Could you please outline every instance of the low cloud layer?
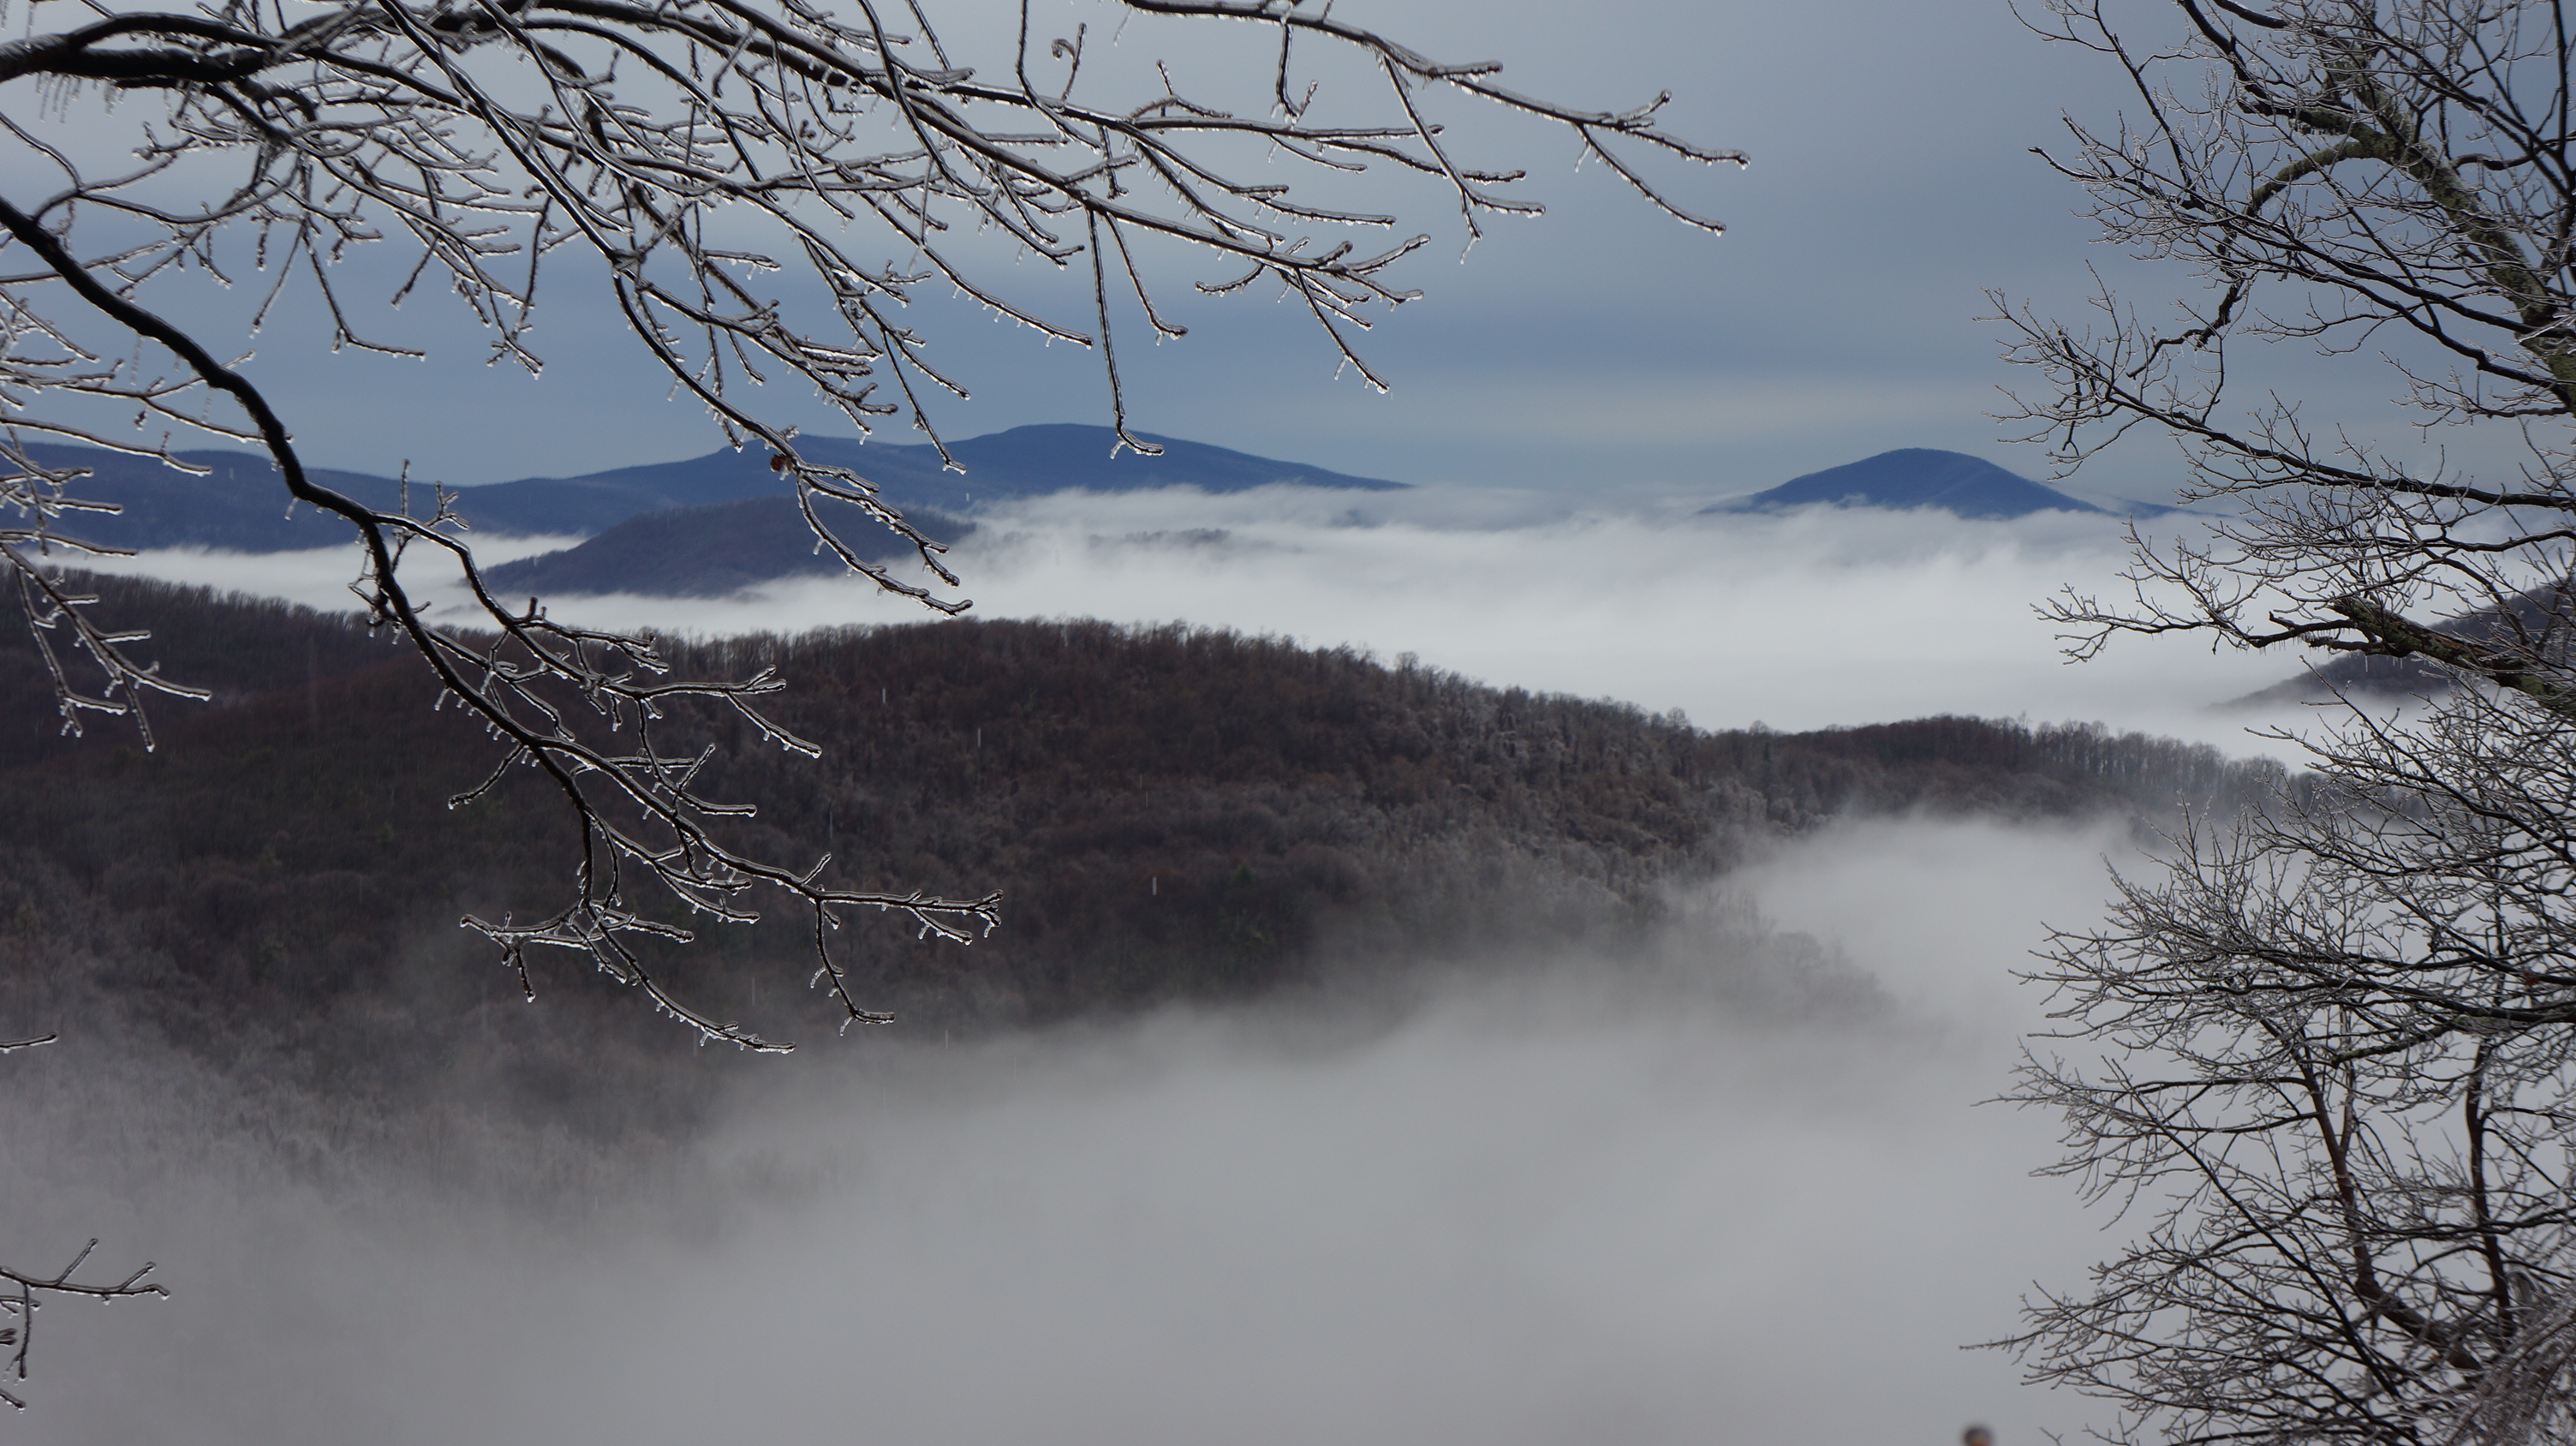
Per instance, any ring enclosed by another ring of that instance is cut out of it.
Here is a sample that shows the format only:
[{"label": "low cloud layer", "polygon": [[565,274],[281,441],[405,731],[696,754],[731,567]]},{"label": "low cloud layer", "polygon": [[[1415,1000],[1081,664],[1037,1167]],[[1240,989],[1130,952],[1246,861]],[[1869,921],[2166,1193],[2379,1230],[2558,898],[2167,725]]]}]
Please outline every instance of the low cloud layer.
[{"label": "low cloud layer", "polygon": [[2048,918],[2076,924],[2098,912],[2111,834],[1885,822],[1809,839],[1732,882],[1782,927],[1811,929],[1882,983],[1894,1007],[1749,1017],[1727,995],[1597,958],[1447,984],[1392,1018],[1270,1007],[937,1048],[823,1047],[749,1094],[704,1148],[713,1205],[680,1225],[611,1194],[547,1222],[406,1198],[401,1181],[327,1192],[280,1182],[282,1149],[193,1078],[103,1080],[127,1118],[183,1135],[202,1111],[218,1136],[184,1160],[136,1160],[153,1129],[47,1135],[10,1116],[9,1259],[75,1232],[109,1234],[114,1260],[149,1248],[177,1293],[169,1302],[47,1311],[21,1439],[52,1444],[276,1441],[658,1443],[854,1437],[909,1445],[1487,1442],[1938,1441],[1983,1418],[2014,1446],[2083,1424],[2085,1403],[2018,1388],[2009,1360],[1956,1347],[2006,1333],[2029,1280],[2074,1283],[2099,1243],[2066,1186],[2024,1177],[2049,1157],[2052,1121],[1973,1104],[1996,1092],[2037,1002],[2002,982]]},{"label": "low cloud layer", "polygon": [[[979,616],[1078,616],[1229,627],[1419,659],[1497,685],[1621,699],[1658,712],[1681,707],[1701,726],[1803,729],[1947,713],[2088,721],[2211,742],[2233,753],[2286,750],[2247,736],[2249,722],[2305,724],[2307,711],[2291,707],[2259,721],[2208,709],[2296,673],[2299,655],[2218,653],[2187,639],[2128,639],[2091,664],[2069,665],[2034,605],[2066,588],[2117,597],[2125,554],[2116,521],[2051,513],[2009,523],[1964,521],[1938,512],[1814,511],[1767,517],[1695,517],[1708,498],[1643,491],[1586,498],[1504,490],[1426,488],[1380,496],[1280,488],[1217,498],[1184,491],[1118,496],[1062,495],[995,512],[954,556]],[[718,633],[924,619],[925,612],[852,579],[810,579],[716,601],[628,597],[549,600],[558,615],[598,624]],[[160,553],[133,561],[137,570],[343,607],[352,562],[338,553],[265,558]],[[494,561],[544,546],[508,539],[485,546]]]}]

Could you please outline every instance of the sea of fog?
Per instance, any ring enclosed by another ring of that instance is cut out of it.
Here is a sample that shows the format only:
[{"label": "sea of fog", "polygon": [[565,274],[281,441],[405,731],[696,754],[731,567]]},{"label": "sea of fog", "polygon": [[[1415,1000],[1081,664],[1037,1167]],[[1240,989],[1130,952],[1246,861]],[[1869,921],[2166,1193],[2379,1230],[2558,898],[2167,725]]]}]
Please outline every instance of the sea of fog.
[{"label": "sea of fog", "polygon": [[1340,1015],[1321,1002],[1193,1012],[945,1047],[818,1039],[766,1087],[746,1088],[701,1143],[705,1200],[677,1216],[612,1196],[569,1211],[518,1213],[383,1163],[384,1182],[319,1188],[206,1076],[142,1060],[89,1088],[124,1096],[74,1130],[0,1116],[0,1257],[30,1263],[102,1234],[108,1266],[151,1253],[170,1300],[46,1309],[12,1439],[35,1443],[617,1443],[831,1440],[903,1446],[1246,1446],[1742,1442],[1943,1443],[1977,1419],[2017,1446],[2101,1417],[2090,1402],[2020,1386],[2009,1359],[1959,1347],[2008,1333],[2032,1281],[2071,1287],[2109,1242],[2066,1184],[2027,1176],[2052,1155],[2052,1120],[1978,1102],[1999,1090],[2041,1002],[2006,978],[2052,923],[2096,918],[2123,832],[1888,820],[1804,839],[1717,887],[1782,930],[1808,932],[1880,987],[1784,1013],[1595,956],[1447,976],[1405,1004]]},{"label": "sea of fog", "polygon": [[[1221,626],[1420,660],[1491,684],[1620,699],[1659,713],[1679,707],[1700,727],[1798,730],[1946,713],[2094,722],[2213,743],[2233,753],[2290,751],[2248,734],[2251,725],[2307,725],[2309,710],[2290,706],[2257,718],[2212,707],[2299,673],[2304,654],[2219,652],[2191,639],[2124,639],[2091,663],[2071,664],[2036,605],[2065,591],[2124,598],[2125,543],[2116,519],[2059,512],[1985,523],[1934,512],[1810,509],[1778,516],[1694,516],[1706,498],[1426,487],[1382,495],[1281,487],[1215,497],[1187,489],[1119,495],[1063,494],[990,511],[952,557],[979,617],[1079,617]],[[548,598],[556,615],[598,625],[721,633],[925,619],[926,611],[849,577],[792,580],[726,599]],[[163,551],[113,564],[121,569],[346,608],[353,552],[262,556]],[[483,548],[494,562],[567,544],[571,539],[495,539]],[[413,585],[453,609],[459,594],[426,574]]]},{"label": "sea of fog", "polygon": [[[279,1173],[235,1117],[182,1169],[149,1143],[222,1092],[139,1065],[115,1084],[150,1128],[19,1131],[0,1145],[0,1259],[35,1260],[98,1233],[112,1263],[150,1252],[176,1295],[165,1303],[48,1310],[17,1438],[43,1443],[868,1441],[888,1446],[1728,1442],[1940,1443],[1984,1419],[2012,1446],[2104,1419],[2100,1405],[2023,1387],[2008,1357],[1959,1348],[2010,1333],[2032,1283],[2075,1289],[2120,1228],[2032,1169],[2054,1158],[2055,1120],[1978,1103],[2000,1092],[2043,1003],[2009,978],[2045,931],[2098,918],[2124,833],[1876,819],[1801,841],[1714,887],[1877,981],[1876,1008],[1835,996],[1789,1018],[1591,956],[1446,975],[1405,1006],[1355,1020],[1315,1003],[1194,1012],[939,1048],[820,1038],[691,1147],[711,1194],[680,1217],[610,1195],[567,1218],[474,1204],[407,1207],[395,1175],[363,1205]],[[1404,655],[1485,681],[1684,710],[1700,726],[1798,729],[1945,713],[2085,720],[2279,753],[2209,706],[2282,679],[2300,663],[2148,639],[2070,667],[2032,605],[2065,587],[2112,594],[2125,555],[2115,522],[2057,514],[2003,524],[1863,511],[1701,519],[1688,500],[1430,489],[1398,494],[1056,496],[990,514],[955,557],[980,614],[1190,622]],[[812,580],[727,599],[555,598],[556,613],[593,624],[715,633],[921,617],[853,582]],[[133,570],[340,607],[353,559],[335,552],[278,558],[154,553]],[[497,540],[494,560],[551,544]]]}]

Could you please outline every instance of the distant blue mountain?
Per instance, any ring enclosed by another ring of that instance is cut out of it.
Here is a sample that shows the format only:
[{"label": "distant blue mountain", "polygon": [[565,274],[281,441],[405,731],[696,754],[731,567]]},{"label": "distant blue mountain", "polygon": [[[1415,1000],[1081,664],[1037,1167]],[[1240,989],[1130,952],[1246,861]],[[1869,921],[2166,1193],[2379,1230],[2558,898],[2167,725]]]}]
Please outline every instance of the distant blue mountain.
[{"label": "distant blue mountain", "polygon": [[[1260,457],[1206,444],[1137,432],[1139,438],[1165,447],[1162,456],[1112,455],[1115,435],[1111,428],[1082,425],[1031,425],[950,444],[949,453],[968,470],[962,475],[944,470],[936,447],[818,436],[798,437],[798,450],[810,461],[849,468],[879,485],[885,498],[899,508],[926,506],[955,514],[983,504],[1071,490],[1119,492],[1185,485],[1220,494],[1276,484],[1356,490],[1402,490],[1404,483],[1348,476],[1310,465]],[[627,517],[650,511],[788,494],[786,485],[770,470],[767,449],[722,450],[689,460],[617,469],[565,479],[536,478],[467,489],[458,509],[479,527],[522,534],[596,533]]]},{"label": "distant blue mountain", "polygon": [[[1306,464],[1273,460],[1201,443],[1143,433],[1134,435],[1165,448],[1162,456],[1112,455],[1114,435],[1109,428],[1079,425],[1031,425],[955,443],[949,450],[969,469],[964,477],[946,473],[945,484],[972,500],[1034,495],[1068,489],[1118,492],[1170,486],[1192,486],[1211,493],[1229,493],[1278,484],[1345,490],[1404,491],[1404,483],[1345,475]],[[903,448],[935,469],[935,454],[927,445]],[[896,449],[870,443],[869,453]]]},{"label": "distant blue mountain", "polygon": [[1704,509],[1703,514],[1777,511],[1817,503],[1902,510],[1931,507],[1974,519],[2010,519],[2050,510],[2101,514],[2107,511],[1970,455],[1934,449],[1913,448],[1891,451],[1861,461],[1802,476],[1766,491]]},{"label": "distant blue mountain", "polygon": [[[968,472],[945,472],[934,447],[816,436],[799,437],[798,448],[811,461],[849,468],[878,483],[895,507],[960,513],[985,503],[1075,489],[1122,492],[1179,485],[1226,493],[1275,484],[1358,490],[1397,490],[1404,486],[1184,440],[1136,434],[1165,448],[1159,457],[1111,456],[1114,433],[1104,426],[1027,426],[951,444],[950,451]],[[304,507],[290,520],[271,463],[254,453],[206,450],[177,454],[212,471],[193,477],[151,459],[84,447],[36,443],[30,453],[48,466],[88,466],[94,475],[78,489],[81,496],[125,504],[121,516],[82,515],[59,530],[87,540],[134,548],[195,546],[251,553],[327,546],[347,538],[346,525]],[[460,488],[455,510],[480,533],[594,535],[641,514],[790,495],[762,447],[720,450],[697,458],[561,478],[533,478]],[[315,480],[372,507],[391,508],[399,490],[393,478],[317,470]],[[426,512],[430,489],[414,487],[414,511]]]}]

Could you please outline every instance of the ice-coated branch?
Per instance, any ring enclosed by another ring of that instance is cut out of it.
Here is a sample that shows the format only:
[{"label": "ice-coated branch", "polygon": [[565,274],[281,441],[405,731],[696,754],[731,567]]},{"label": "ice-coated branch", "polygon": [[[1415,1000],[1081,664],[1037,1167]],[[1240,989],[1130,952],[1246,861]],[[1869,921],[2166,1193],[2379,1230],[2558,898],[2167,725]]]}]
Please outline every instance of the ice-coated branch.
[{"label": "ice-coated branch", "polygon": [[[84,1298],[99,1301],[168,1296],[166,1289],[145,1279],[156,1267],[151,1261],[118,1280],[79,1279],[79,1273],[100,1242],[93,1237],[64,1268],[49,1275],[32,1274],[0,1265],[0,1347],[9,1350],[7,1370],[15,1381],[26,1381],[37,1313],[49,1298]],[[28,1403],[10,1391],[0,1387],[0,1402],[22,1411]]]},{"label": "ice-coated branch", "polygon": [[[1322,330],[1328,354],[1384,386],[1353,345],[1375,312],[1413,297],[1394,272],[1422,244],[1388,207],[1339,204],[1330,189],[1375,166],[1437,187],[1474,233],[1483,215],[1536,213],[1517,168],[1481,161],[1431,103],[1444,92],[1562,130],[1653,206],[1711,231],[1644,162],[1743,163],[1659,128],[1663,97],[1627,111],[1569,106],[1503,88],[1497,63],[1442,63],[1315,4],[1134,0],[1137,23],[1278,35],[1275,70],[1244,103],[1200,93],[1173,64],[1113,64],[1084,28],[1047,42],[1026,4],[1008,65],[980,69],[933,37],[919,8],[777,0],[477,0],[461,5],[345,0],[284,12],[246,0],[178,10],[95,5],[69,25],[0,46],[0,86],[47,104],[0,107],[0,129],[26,160],[0,208],[0,546],[70,729],[93,713],[126,717],[152,745],[145,696],[202,697],[135,654],[145,634],[96,628],[60,570],[86,550],[81,469],[42,466],[29,438],[66,439],[173,462],[173,432],[256,446],[276,468],[281,499],[346,521],[365,558],[354,590],[372,624],[401,632],[500,750],[493,774],[457,794],[463,807],[523,769],[557,795],[581,825],[569,900],[535,921],[468,919],[522,976],[530,947],[574,949],[705,1036],[765,1050],[772,1041],[674,998],[631,943],[690,935],[637,893],[648,882],[689,913],[742,921],[766,890],[813,914],[816,971],[849,1021],[870,1019],[824,942],[853,913],[895,913],[929,936],[963,943],[995,927],[998,901],[846,886],[737,851],[726,830],[750,809],[697,791],[705,759],[668,756],[654,743],[669,708],[708,706],[789,751],[813,751],[760,711],[781,679],[673,679],[651,637],[578,629],[489,590],[443,494],[427,517],[365,507],[310,478],[282,401],[253,383],[229,341],[180,322],[160,294],[200,274],[251,297],[252,326],[273,328],[290,291],[310,297],[334,347],[418,356],[351,292],[345,260],[370,250],[400,256],[393,302],[444,291],[485,331],[489,360],[538,372],[538,297],[563,284],[602,286],[637,343],[733,444],[764,449],[824,548],[877,587],[946,614],[967,608],[942,547],[885,500],[864,470],[820,464],[757,405],[766,383],[812,391],[863,435],[893,416],[931,433],[926,394],[969,390],[906,312],[941,291],[1098,355],[1123,446],[1154,449],[1131,431],[1111,328],[1130,298],[1160,339],[1187,332],[1156,303],[1156,257],[1215,263],[1214,296],[1270,281]],[[431,627],[414,595],[432,565],[472,598],[463,619]],[[101,86],[117,103],[76,145],[45,128]],[[1008,268],[1025,257],[1086,295],[1077,315]],[[886,528],[910,546],[906,567],[877,562],[848,527]],[[1338,56],[1355,90],[1295,73]],[[159,435],[95,425],[113,410]],[[90,143],[123,124],[126,155]],[[1363,247],[1345,233],[1395,232]]]},{"label": "ice-coated branch", "polygon": [[[2052,0],[2035,27],[2114,66],[2127,92],[2119,119],[2076,119],[2046,162],[2087,189],[2103,239],[2188,272],[2169,312],[2143,311],[2099,284],[2080,325],[1997,299],[2013,355],[2040,378],[2011,414],[2068,469],[2137,436],[2178,443],[2196,516],[2132,526],[2124,586],[2108,597],[2071,592],[2042,608],[2079,659],[2124,636],[2191,634],[2234,646],[2421,660],[2460,685],[2405,716],[2379,705],[2332,710],[2301,736],[2312,771],[2234,826],[2182,829],[2119,892],[2103,926],[2058,934],[2032,977],[2051,992],[2052,1032],[2033,1044],[2011,1098],[2060,1114],[2065,1154],[2052,1169],[2138,1227],[2080,1286],[2032,1296],[2014,1349],[2032,1377],[2116,1403],[2107,1439],[2530,1445],[2571,1440],[2576,1214],[2567,1163],[2576,1127],[2576,525],[2576,42],[2559,7],[2494,0],[2175,0],[2160,32],[2139,9]],[[2379,375],[2396,402],[2337,426],[2256,380],[2260,361],[2282,344]]]},{"label": "ice-coated branch", "polygon": [[[2136,105],[2116,126],[2069,118],[2070,145],[2047,162],[2088,189],[2103,236],[2142,256],[2190,267],[2205,289],[2159,320],[2102,289],[2080,328],[1996,298],[2015,358],[2043,377],[2010,414],[2067,469],[2142,431],[2176,440],[2191,473],[2182,499],[2208,507],[2212,543],[2186,552],[2138,551],[2138,598],[2053,611],[2086,647],[2119,632],[2205,631],[2245,647],[2287,641],[2430,659],[2548,700],[2567,688],[2561,623],[2525,627],[2484,649],[2405,645],[2464,615],[2533,618],[2524,601],[2562,576],[2576,499],[2576,316],[2576,161],[2568,118],[2576,44],[2543,7],[2434,0],[2378,5],[2322,0],[2224,6],[2181,0],[2179,36],[2134,36],[2093,0],[2059,0],[2038,27],[2114,60]],[[2298,400],[2245,388],[2250,347],[2282,341],[2388,366],[2414,429],[2437,440],[2451,427],[2489,426],[2520,454],[2485,452],[2483,472],[2462,469],[2452,449],[2409,450],[2307,420]],[[2392,633],[2370,619],[2432,617]]]}]

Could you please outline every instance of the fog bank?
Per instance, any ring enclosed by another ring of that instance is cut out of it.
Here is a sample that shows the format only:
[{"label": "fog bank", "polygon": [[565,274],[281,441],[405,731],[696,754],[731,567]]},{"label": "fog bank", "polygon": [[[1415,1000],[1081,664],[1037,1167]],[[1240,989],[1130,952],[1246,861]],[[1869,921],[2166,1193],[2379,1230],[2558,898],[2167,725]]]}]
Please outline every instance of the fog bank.
[{"label": "fog bank", "polygon": [[[1115,496],[1064,494],[992,511],[952,557],[980,617],[1096,617],[1226,627],[1419,659],[1490,684],[1628,701],[1656,712],[1680,707],[1701,727],[1805,729],[1948,713],[2084,721],[2213,743],[2234,754],[2292,751],[2248,736],[2249,723],[2308,724],[2310,710],[2288,706],[2256,719],[2209,709],[2297,672],[2301,654],[2217,652],[2191,639],[2124,639],[2095,662],[2071,666],[2034,606],[2064,590],[2119,597],[2126,554],[2115,519],[2061,513],[1981,523],[1932,512],[1812,509],[1787,515],[1696,517],[1706,498],[1645,491],[1584,496],[1462,487],[1367,495],[1276,487],[1214,498],[1189,490]],[[599,625],[721,633],[926,620],[926,611],[849,578],[788,580],[728,599],[548,598],[555,615]],[[255,558],[160,552],[125,568],[342,608],[353,561],[337,553]],[[511,540],[484,545],[491,561],[541,548]],[[427,592],[455,607],[452,588]]]},{"label": "fog bank", "polygon": [[[1996,1092],[2038,1002],[2000,982],[2050,920],[2077,924],[2099,911],[2109,833],[1912,822],[1852,826],[1792,846],[1731,882],[1781,928],[1809,930],[1880,981],[1893,1007],[1748,1014],[1731,993],[1595,957],[1435,984],[1409,1009],[1364,1019],[1306,1006],[1185,1014],[944,1048],[819,1041],[697,1147],[714,1206],[680,1223],[611,1197],[549,1220],[442,1203],[391,1166],[374,1189],[313,1188],[199,1077],[136,1070],[107,1085],[148,1128],[51,1134],[10,1113],[0,1250],[29,1261],[101,1233],[109,1264],[150,1252],[176,1295],[168,1302],[46,1310],[19,1436],[33,1442],[671,1442],[854,1437],[884,1443],[1247,1443],[1945,1441],[1969,1418],[1993,1420],[2010,1446],[2082,1424],[2084,1403],[2018,1388],[2009,1361],[1956,1346],[2008,1332],[2027,1281],[2073,1284],[2100,1243],[2064,1185],[2024,1178],[2050,1155],[2053,1121],[1972,1104]],[[152,1160],[204,1117],[225,1139]]]}]

